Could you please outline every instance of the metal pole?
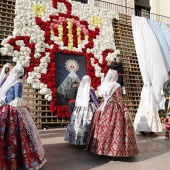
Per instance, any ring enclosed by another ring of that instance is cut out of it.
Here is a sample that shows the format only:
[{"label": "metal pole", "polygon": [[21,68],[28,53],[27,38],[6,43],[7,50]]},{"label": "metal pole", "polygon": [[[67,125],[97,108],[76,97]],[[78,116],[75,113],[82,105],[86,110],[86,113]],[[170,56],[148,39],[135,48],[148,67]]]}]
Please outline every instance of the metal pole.
[{"label": "metal pole", "polygon": [[126,16],[127,14],[127,0],[125,0],[125,6]]},{"label": "metal pole", "polygon": [[125,5],[126,17],[126,24],[127,22],[127,0],[125,0]]}]

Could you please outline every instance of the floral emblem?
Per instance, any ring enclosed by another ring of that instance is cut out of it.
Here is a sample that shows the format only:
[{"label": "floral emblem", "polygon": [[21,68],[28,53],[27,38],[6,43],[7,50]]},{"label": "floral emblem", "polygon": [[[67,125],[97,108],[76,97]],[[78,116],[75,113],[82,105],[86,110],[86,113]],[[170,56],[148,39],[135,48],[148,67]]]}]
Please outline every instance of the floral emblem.
[{"label": "floral emblem", "polygon": [[28,73],[27,82],[32,85],[33,88],[39,89],[39,91],[50,103],[50,109],[52,113],[56,113],[60,117],[65,117],[68,109],[67,107],[61,107],[57,106],[56,97],[57,90],[56,83],[56,75],[55,53],[58,52],[69,54],[81,55],[86,57],[86,65],[87,73],[91,78],[91,86],[96,90],[100,85],[101,81],[108,70],[107,61],[114,61],[114,59],[119,52],[115,47],[114,38],[114,34],[112,24],[112,19],[114,18],[118,19],[118,14],[113,12],[95,7],[91,7],[86,4],[82,4],[78,2],[63,0],[23,0],[25,1],[16,0],[16,16],[14,20],[14,29],[13,34],[2,41],[3,48],[0,49],[2,55],[7,55],[12,56],[14,61],[21,64],[25,67],[27,67]]}]

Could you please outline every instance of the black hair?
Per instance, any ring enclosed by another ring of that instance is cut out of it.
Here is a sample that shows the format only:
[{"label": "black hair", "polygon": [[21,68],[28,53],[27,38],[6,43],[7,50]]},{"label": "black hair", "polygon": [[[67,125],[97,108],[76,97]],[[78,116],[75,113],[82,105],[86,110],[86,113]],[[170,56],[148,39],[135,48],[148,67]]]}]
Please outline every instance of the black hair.
[{"label": "black hair", "polygon": [[72,86],[78,84],[77,80],[76,82],[75,80],[73,83],[72,81]]},{"label": "black hair", "polygon": [[4,47],[1,45],[2,40],[0,38],[0,48]]},{"label": "black hair", "polygon": [[[10,65],[15,66],[16,63],[12,61],[8,62]],[[8,74],[9,70],[9,67],[6,67],[5,69],[5,73]]]},{"label": "black hair", "polygon": [[5,67],[5,72],[7,75],[9,71],[9,67]]},{"label": "black hair", "polygon": [[170,71],[168,71],[168,75],[170,75]]},{"label": "black hair", "polygon": [[15,62],[11,61],[8,62],[8,63],[13,66],[17,65],[16,64]]},{"label": "black hair", "polygon": [[27,71],[26,68],[23,67],[24,71],[24,75],[20,76],[19,79],[24,79],[22,78],[26,75]]}]

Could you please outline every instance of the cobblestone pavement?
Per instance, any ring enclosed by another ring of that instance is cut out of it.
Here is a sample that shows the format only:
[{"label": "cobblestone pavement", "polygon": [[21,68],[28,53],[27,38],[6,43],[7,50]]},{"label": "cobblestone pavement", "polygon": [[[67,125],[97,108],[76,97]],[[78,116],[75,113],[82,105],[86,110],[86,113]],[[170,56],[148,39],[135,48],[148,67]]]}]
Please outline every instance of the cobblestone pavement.
[{"label": "cobblestone pavement", "polygon": [[159,133],[152,135],[148,134],[145,136],[140,135],[142,134],[137,133],[138,144],[140,152],[138,156],[131,158],[119,158],[103,156],[99,156],[92,153],[84,150],[84,147],[80,146],[75,146],[64,141],[64,137],[66,129],[61,127],[60,129],[48,130],[40,130],[40,134],[45,151],[46,152],[47,162],[40,170],[127,170],[170,170],[170,140],[168,141],[164,140],[164,133]]}]

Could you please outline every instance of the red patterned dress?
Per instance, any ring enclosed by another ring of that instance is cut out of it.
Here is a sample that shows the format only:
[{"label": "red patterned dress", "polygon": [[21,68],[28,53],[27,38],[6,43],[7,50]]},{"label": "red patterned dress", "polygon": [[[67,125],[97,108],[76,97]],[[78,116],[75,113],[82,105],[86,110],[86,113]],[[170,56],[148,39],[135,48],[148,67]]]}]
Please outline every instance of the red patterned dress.
[{"label": "red patterned dress", "polygon": [[120,157],[128,157],[137,155],[139,152],[138,148],[135,134],[134,129],[129,112],[128,111],[122,100],[122,96],[121,94],[120,87],[115,90],[115,91],[111,97],[108,101],[103,112],[101,112],[99,108],[102,103],[99,105],[94,115],[93,120],[87,141],[87,149],[96,154],[101,155]]},{"label": "red patterned dress", "polygon": [[[43,166],[46,161],[45,154],[39,135],[35,124],[29,112],[25,107],[21,106],[25,104],[22,98],[22,83],[20,82],[14,85],[8,90],[6,98],[7,100],[4,105],[0,107],[0,170],[20,170],[39,169]],[[11,102],[7,102],[11,99]]]}]

